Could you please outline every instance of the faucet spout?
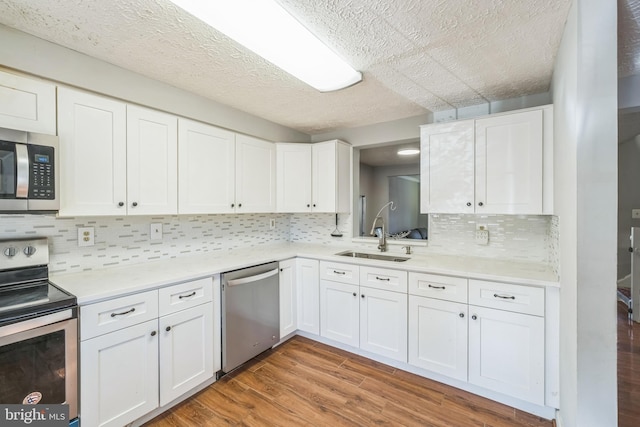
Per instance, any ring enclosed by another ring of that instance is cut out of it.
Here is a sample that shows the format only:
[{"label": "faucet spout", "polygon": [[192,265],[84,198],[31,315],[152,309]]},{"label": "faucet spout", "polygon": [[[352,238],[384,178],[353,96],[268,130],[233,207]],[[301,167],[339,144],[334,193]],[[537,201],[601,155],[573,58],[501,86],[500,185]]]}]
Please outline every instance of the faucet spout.
[{"label": "faucet spout", "polygon": [[386,231],[385,226],[384,219],[381,215],[382,211],[388,206],[390,206],[390,210],[395,210],[394,203],[393,201],[390,201],[381,208],[377,214],[373,222],[371,230],[370,235],[375,236],[375,229],[379,220],[381,224],[381,234],[379,237],[379,242],[378,249],[382,252],[387,252]]}]

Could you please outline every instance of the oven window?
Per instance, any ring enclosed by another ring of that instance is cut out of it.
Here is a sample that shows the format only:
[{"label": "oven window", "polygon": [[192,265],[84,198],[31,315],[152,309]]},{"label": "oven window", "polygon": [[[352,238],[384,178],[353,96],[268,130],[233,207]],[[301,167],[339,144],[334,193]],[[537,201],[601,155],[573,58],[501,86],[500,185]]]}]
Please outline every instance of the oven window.
[{"label": "oven window", "polygon": [[15,198],[16,161],[15,154],[15,144],[0,141],[0,198]]},{"label": "oven window", "polygon": [[40,404],[52,404],[65,402],[65,331],[61,330],[47,334],[0,347],[0,404],[22,404],[25,398],[34,392],[41,394]]}]

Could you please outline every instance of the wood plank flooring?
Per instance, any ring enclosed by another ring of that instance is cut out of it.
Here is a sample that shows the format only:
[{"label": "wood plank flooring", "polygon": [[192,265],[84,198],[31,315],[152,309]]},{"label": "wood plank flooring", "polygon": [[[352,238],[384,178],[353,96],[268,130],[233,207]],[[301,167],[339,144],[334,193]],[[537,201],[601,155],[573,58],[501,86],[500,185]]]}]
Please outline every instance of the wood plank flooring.
[{"label": "wood plank flooring", "polygon": [[225,377],[189,399],[147,423],[147,427],[240,425],[251,426],[355,426],[386,425],[390,426],[523,427],[553,426],[553,422],[474,395],[302,337],[295,337],[282,345],[263,354],[257,359]]},{"label": "wood plank flooring", "polygon": [[[618,301],[618,342],[617,346],[618,358],[617,374],[618,380],[618,427],[634,427],[639,425],[640,416],[640,324],[628,320],[626,305]],[[634,333],[638,333],[639,335],[635,338]]]}]

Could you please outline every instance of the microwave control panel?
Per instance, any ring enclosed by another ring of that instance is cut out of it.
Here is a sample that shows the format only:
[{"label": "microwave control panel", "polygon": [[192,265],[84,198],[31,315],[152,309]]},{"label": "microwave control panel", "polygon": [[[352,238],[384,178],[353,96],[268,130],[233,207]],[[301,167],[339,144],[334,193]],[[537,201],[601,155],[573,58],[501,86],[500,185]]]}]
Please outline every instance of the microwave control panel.
[{"label": "microwave control panel", "polygon": [[29,199],[40,199],[51,200],[55,199],[54,148],[52,147],[37,145],[28,145],[29,161]]}]

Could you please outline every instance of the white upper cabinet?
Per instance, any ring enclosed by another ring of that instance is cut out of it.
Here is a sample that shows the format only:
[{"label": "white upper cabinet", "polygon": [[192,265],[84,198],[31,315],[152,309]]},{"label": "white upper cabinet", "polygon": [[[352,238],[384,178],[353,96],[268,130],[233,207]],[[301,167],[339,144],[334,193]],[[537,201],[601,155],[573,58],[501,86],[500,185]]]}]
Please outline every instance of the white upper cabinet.
[{"label": "white upper cabinet", "polygon": [[476,204],[476,213],[534,214],[543,212],[543,116],[542,109],[519,113],[492,117],[476,120],[476,177],[475,182]]},{"label": "white upper cabinet", "polygon": [[312,144],[277,144],[277,151],[278,167],[277,174],[278,212],[350,212],[351,204],[350,194],[351,182],[351,146],[341,141],[334,140]]},{"label": "white upper cabinet", "polygon": [[421,211],[431,213],[474,213],[474,187],[474,120],[458,121],[423,127],[421,133]]},{"label": "white upper cabinet", "polygon": [[127,110],[127,213],[140,215],[161,214],[177,214],[177,117],[150,109],[128,105]]},{"label": "white upper cabinet", "polygon": [[215,213],[234,213],[235,195],[235,133],[190,120],[181,118],[178,122],[178,154],[179,164],[178,168],[179,180],[179,213],[184,214]]},{"label": "white upper cabinet", "polygon": [[184,214],[211,213],[241,213],[274,212],[276,205],[276,174],[275,170],[276,158],[275,144],[260,139],[238,134],[195,121],[180,118],[179,123],[178,151],[179,213]]},{"label": "white upper cabinet", "polygon": [[238,134],[236,138],[235,159],[236,157],[235,202],[236,213],[248,212],[276,212],[276,147],[273,143],[252,137]]},{"label": "white upper cabinet", "polygon": [[421,127],[421,212],[426,213],[536,214],[553,214],[552,201],[553,174],[552,169],[552,106],[490,116],[473,120],[428,125]]},{"label": "white upper cabinet", "polygon": [[56,135],[56,88],[53,84],[20,76],[0,70],[0,127],[24,131]]},{"label": "white upper cabinet", "polygon": [[126,103],[111,99],[62,87],[58,91],[58,124],[60,143],[60,216],[120,215],[126,214],[127,191],[126,184]]},{"label": "white upper cabinet", "polygon": [[311,206],[312,196],[311,189],[311,166],[312,148],[310,144],[291,144],[283,143],[277,145],[277,207],[279,212],[311,212]]}]

